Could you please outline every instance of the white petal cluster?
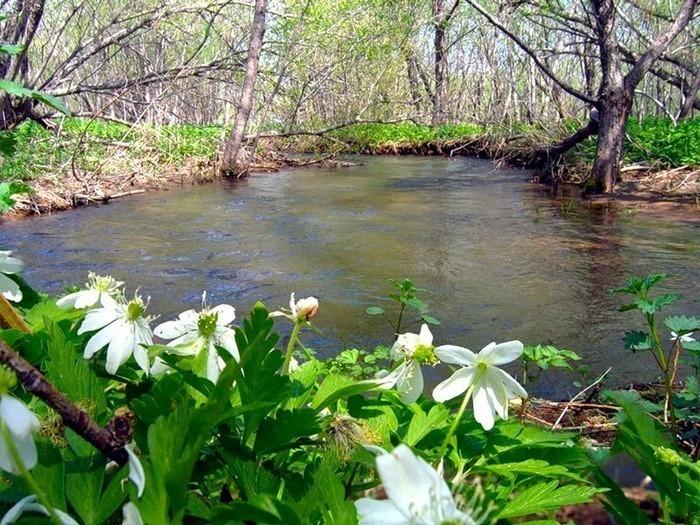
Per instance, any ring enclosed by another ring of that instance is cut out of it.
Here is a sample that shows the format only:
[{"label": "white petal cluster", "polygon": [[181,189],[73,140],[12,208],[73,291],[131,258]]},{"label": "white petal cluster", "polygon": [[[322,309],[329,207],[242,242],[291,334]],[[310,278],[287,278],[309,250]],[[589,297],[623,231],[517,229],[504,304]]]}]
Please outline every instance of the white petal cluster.
[{"label": "white petal cluster", "polygon": [[134,450],[134,445],[130,443],[124,447],[128,455],[129,475],[129,479],[133,482],[137,489],[137,496],[140,498],[143,494],[145,487],[145,473],[142,465]]},{"label": "white petal cluster", "polygon": [[89,271],[88,281],[85,285],[85,289],[69,294],[61,298],[57,301],[57,305],[62,309],[73,308],[80,309],[96,307],[100,305],[104,307],[108,306],[112,306],[115,301],[121,294],[120,288],[124,283],[116,280],[110,276],[101,276]]},{"label": "white petal cluster", "polygon": [[[39,419],[23,402],[8,394],[2,394],[0,398],[0,420],[7,429],[9,436],[21,459],[26,469],[31,469],[37,465],[37,451],[33,435],[40,427]],[[11,455],[4,432],[0,436],[0,469],[18,475],[21,471]]]},{"label": "white petal cluster", "polygon": [[405,445],[399,445],[392,453],[379,455],[376,459],[377,469],[388,499],[382,500],[363,498],[355,503],[360,518],[359,525],[441,525],[447,523],[451,524],[474,525],[475,521],[466,513],[459,510],[446,482],[433,468],[422,459],[418,457]]},{"label": "white petal cluster", "polygon": [[392,347],[391,352],[392,359],[399,364],[392,372],[380,379],[380,388],[388,389],[395,386],[405,403],[412,403],[416,401],[424,389],[424,381],[422,373],[421,364],[432,364],[434,357],[433,336],[427,324],[423,324],[419,334],[411,333],[400,334]]},{"label": "white petal cluster", "polygon": [[106,369],[108,373],[114,375],[121,366],[133,355],[138,365],[147,374],[150,368],[148,354],[144,346],[153,345],[152,334],[149,324],[149,319],[144,315],[146,307],[141,297],[137,296],[128,303],[122,300],[116,301],[109,301],[102,306],[89,311],[79,329],[78,334],[97,331],[88,341],[84,351],[84,358],[89,359],[107,345]]},{"label": "white petal cluster", "polygon": [[0,292],[7,300],[17,302],[22,301],[22,293],[17,283],[6,276],[22,272],[24,265],[21,260],[12,256],[12,251],[0,251]]},{"label": "white petal cluster", "polygon": [[528,394],[519,383],[505,371],[497,366],[509,363],[519,358],[523,352],[523,344],[519,341],[511,341],[500,344],[490,343],[477,354],[466,348],[450,345],[439,346],[435,350],[437,357],[445,363],[463,366],[449,378],[437,385],[432,393],[435,401],[442,402],[457,397],[472,388],[473,405],[475,418],[485,430],[490,430],[494,425],[496,415],[505,420],[508,416],[508,400],[519,397],[526,398]]},{"label": "white petal cluster", "polygon": [[[235,319],[235,310],[233,306],[222,304],[210,309],[206,308],[199,312],[188,310],[180,314],[177,320],[167,321],[157,326],[153,332],[156,336],[169,341],[167,345],[171,354],[190,357],[206,352],[206,365],[205,374],[208,379],[215,383],[224,367],[225,363],[218,353],[216,347],[224,348],[238,361],[239,353],[235,338],[235,331],[229,326]],[[161,359],[156,359],[152,370],[152,374],[159,374],[169,369]]]}]

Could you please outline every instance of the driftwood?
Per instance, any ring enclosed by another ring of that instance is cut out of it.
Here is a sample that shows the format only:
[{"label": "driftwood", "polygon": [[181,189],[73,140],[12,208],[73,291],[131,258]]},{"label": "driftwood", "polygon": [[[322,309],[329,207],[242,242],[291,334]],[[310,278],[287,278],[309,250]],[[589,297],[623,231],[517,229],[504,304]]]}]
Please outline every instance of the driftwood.
[{"label": "driftwood", "polygon": [[133,190],[105,195],[92,195],[81,193],[74,193],[72,199],[75,204],[98,203],[96,202],[106,203],[112,200],[128,196],[145,193],[146,189],[137,189]]}]

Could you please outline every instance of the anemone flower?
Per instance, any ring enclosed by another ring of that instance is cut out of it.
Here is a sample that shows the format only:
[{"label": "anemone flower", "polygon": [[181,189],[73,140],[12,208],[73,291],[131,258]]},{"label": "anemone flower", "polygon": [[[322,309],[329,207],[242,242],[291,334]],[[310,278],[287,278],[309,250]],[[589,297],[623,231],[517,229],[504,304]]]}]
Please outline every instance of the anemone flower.
[{"label": "anemone flower", "polygon": [[466,392],[473,396],[474,417],[486,431],[493,427],[496,414],[505,420],[508,416],[508,400],[519,397],[526,398],[528,394],[519,383],[506,372],[497,367],[520,358],[523,351],[523,345],[519,340],[497,344],[492,342],[476,354],[466,348],[450,345],[441,346],[435,349],[435,354],[444,363],[461,365],[462,367],[449,378],[437,385],[433,391],[433,396],[436,401],[443,402],[456,397]]},{"label": "anemone flower", "polygon": [[671,341],[675,341],[679,339],[681,343],[688,343],[693,342],[696,340],[692,337],[694,333],[689,333],[682,335],[679,337],[677,333],[675,331],[671,331]]},{"label": "anemone flower", "polygon": [[475,521],[470,515],[459,510],[447,484],[439,473],[422,459],[418,457],[405,445],[399,445],[393,452],[376,456],[377,469],[388,499],[378,500],[367,498],[360,499],[355,503],[359,517],[359,525],[441,525],[445,524],[466,525],[474,525]]},{"label": "anemone flower", "polygon": [[433,342],[433,336],[427,324],[423,324],[419,334],[409,333],[400,334],[391,349],[391,358],[400,364],[390,373],[379,379],[380,384],[379,388],[389,389],[395,386],[401,397],[402,401],[409,404],[415,402],[423,391],[424,383],[421,366],[422,364],[433,365],[437,362],[434,351]]},{"label": "anemone flower", "polygon": [[117,301],[89,311],[77,333],[96,332],[88,341],[84,351],[84,358],[91,359],[98,351],[107,346],[106,369],[108,373],[114,375],[121,366],[133,355],[140,368],[147,374],[150,368],[148,354],[144,346],[153,345],[152,334],[149,324],[149,318],[145,316],[146,306],[140,296],[136,295],[132,300],[127,303]]},{"label": "anemone flower", "polygon": [[37,461],[37,451],[33,435],[40,427],[39,419],[23,402],[9,394],[1,394],[0,399],[0,420],[7,429],[9,435],[5,437],[4,433],[0,435],[0,469],[19,475],[21,471],[10,452],[6,437],[11,440],[25,468],[30,469],[35,468]]},{"label": "anemone flower", "polygon": [[[229,352],[234,359],[239,360],[239,353],[235,338],[235,332],[229,325],[235,320],[235,310],[233,306],[222,304],[210,309],[206,307],[205,300],[207,294],[203,294],[204,309],[200,312],[189,310],[181,313],[176,320],[164,322],[155,328],[154,334],[162,339],[170,340],[167,346],[172,350],[168,352],[180,356],[200,356],[204,352],[206,359],[202,364],[202,370],[209,380],[216,383],[221,371],[225,366],[225,362],[219,356],[216,347],[220,347]],[[161,359],[157,359],[152,369],[152,373],[157,374],[168,369]]]},{"label": "anemone flower", "polygon": [[20,259],[11,256],[12,251],[0,251],[0,292],[8,301],[20,302],[22,299],[22,293],[17,283],[6,275],[16,274],[22,271],[24,265]]},{"label": "anemone flower", "polygon": [[112,306],[116,299],[120,294],[120,288],[124,283],[116,280],[110,276],[99,276],[93,272],[89,272],[88,277],[88,281],[85,285],[85,289],[69,294],[59,299],[56,303],[61,309],[74,308],[79,309],[96,307],[96,305],[107,306]]}]

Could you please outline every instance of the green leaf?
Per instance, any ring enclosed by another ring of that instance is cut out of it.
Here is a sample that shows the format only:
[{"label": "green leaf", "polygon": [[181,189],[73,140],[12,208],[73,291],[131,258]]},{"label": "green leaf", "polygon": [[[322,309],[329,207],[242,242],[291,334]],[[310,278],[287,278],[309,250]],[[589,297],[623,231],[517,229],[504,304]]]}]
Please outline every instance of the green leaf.
[{"label": "green leaf", "polygon": [[215,524],[246,523],[261,523],[273,525],[301,525],[301,520],[290,506],[278,500],[275,496],[266,494],[259,494],[247,501],[236,501],[228,504],[215,507],[212,511],[211,523]]},{"label": "green leaf", "polygon": [[268,417],[262,420],[257,432],[254,447],[254,451],[259,454],[274,452],[295,446],[299,439],[317,434],[321,431],[317,412],[309,407],[290,410],[278,410],[274,417]]},{"label": "green leaf", "polygon": [[431,325],[441,325],[441,323],[439,320],[432,316],[427,314],[423,314],[421,317],[422,320],[427,323]]},{"label": "green leaf", "polygon": [[636,351],[650,350],[652,348],[652,344],[650,336],[646,333],[641,331],[629,331],[625,333],[624,343],[626,348]]},{"label": "green leaf", "polygon": [[337,374],[331,374],[324,379],[319,388],[311,403],[312,407],[319,411],[340,399],[345,398],[371,390],[377,386],[377,382],[367,381],[358,381],[343,375]]},{"label": "green leaf", "polygon": [[414,446],[424,438],[429,432],[444,427],[449,414],[449,412],[445,406],[441,404],[437,404],[431,407],[430,411],[426,414],[419,405],[414,405],[410,406],[414,413],[409,424],[405,437],[402,441],[409,446]]},{"label": "green leaf", "polygon": [[584,479],[578,474],[561,465],[552,465],[546,461],[537,459],[530,459],[522,461],[511,463],[492,464],[478,465],[473,468],[474,471],[482,471],[493,472],[507,479],[514,479],[520,475],[528,475],[549,478],[567,478],[578,481],[584,482]]},{"label": "green leaf", "polygon": [[20,44],[14,44],[0,43],[0,53],[7,55],[13,55],[11,56],[17,55],[23,51],[24,46]]},{"label": "green leaf", "polygon": [[376,306],[371,306],[366,309],[365,312],[369,315],[375,316],[384,314],[385,310],[383,308]]},{"label": "green leaf", "polygon": [[672,316],[665,319],[664,322],[668,328],[679,336],[685,335],[696,331],[700,330],[700,319],[694,317],[680,316]]},{"label": "green leaf", "polygon": [[497,516],[500,519],[526,516],[552,509],[557,509],[566,505],[572,505],[589,502],[598,491],[596,488],[588,486],[572,485],[559,486],[559,481],[554,480],[549,482],[538,483],[516,494],[513,500],[509,501]]}]

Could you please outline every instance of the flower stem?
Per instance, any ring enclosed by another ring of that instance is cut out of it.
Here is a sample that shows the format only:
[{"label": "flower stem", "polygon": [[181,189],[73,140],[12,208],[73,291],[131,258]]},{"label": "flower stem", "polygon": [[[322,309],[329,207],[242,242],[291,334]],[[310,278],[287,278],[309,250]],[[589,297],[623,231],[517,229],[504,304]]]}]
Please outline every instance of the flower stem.
[{"label": "flower stem", "polygon": [[46,496],[34,479],[24,464],[7,427],[4,422],[0,422],[2,429],[2,436],[14,463],[16,465],[30,490],[36,496],[39,503],[45,507],[51,521],[58,525],[62,523],[55,510]]},{"label": "flower stem", "polygon": [[439,450],[438,456],[440,461],[444,456],[449,442],[454,434],[465,411],[474,389],[474,385],[470,386],[465,394],[458,411]]},{"label": "flower stem", "polygon": [[302,326],[302,322],[297,321],[295,324],[290,336],[282,368],[282,373],[288,375],[295,346],[298,336],[298,334]]}]

